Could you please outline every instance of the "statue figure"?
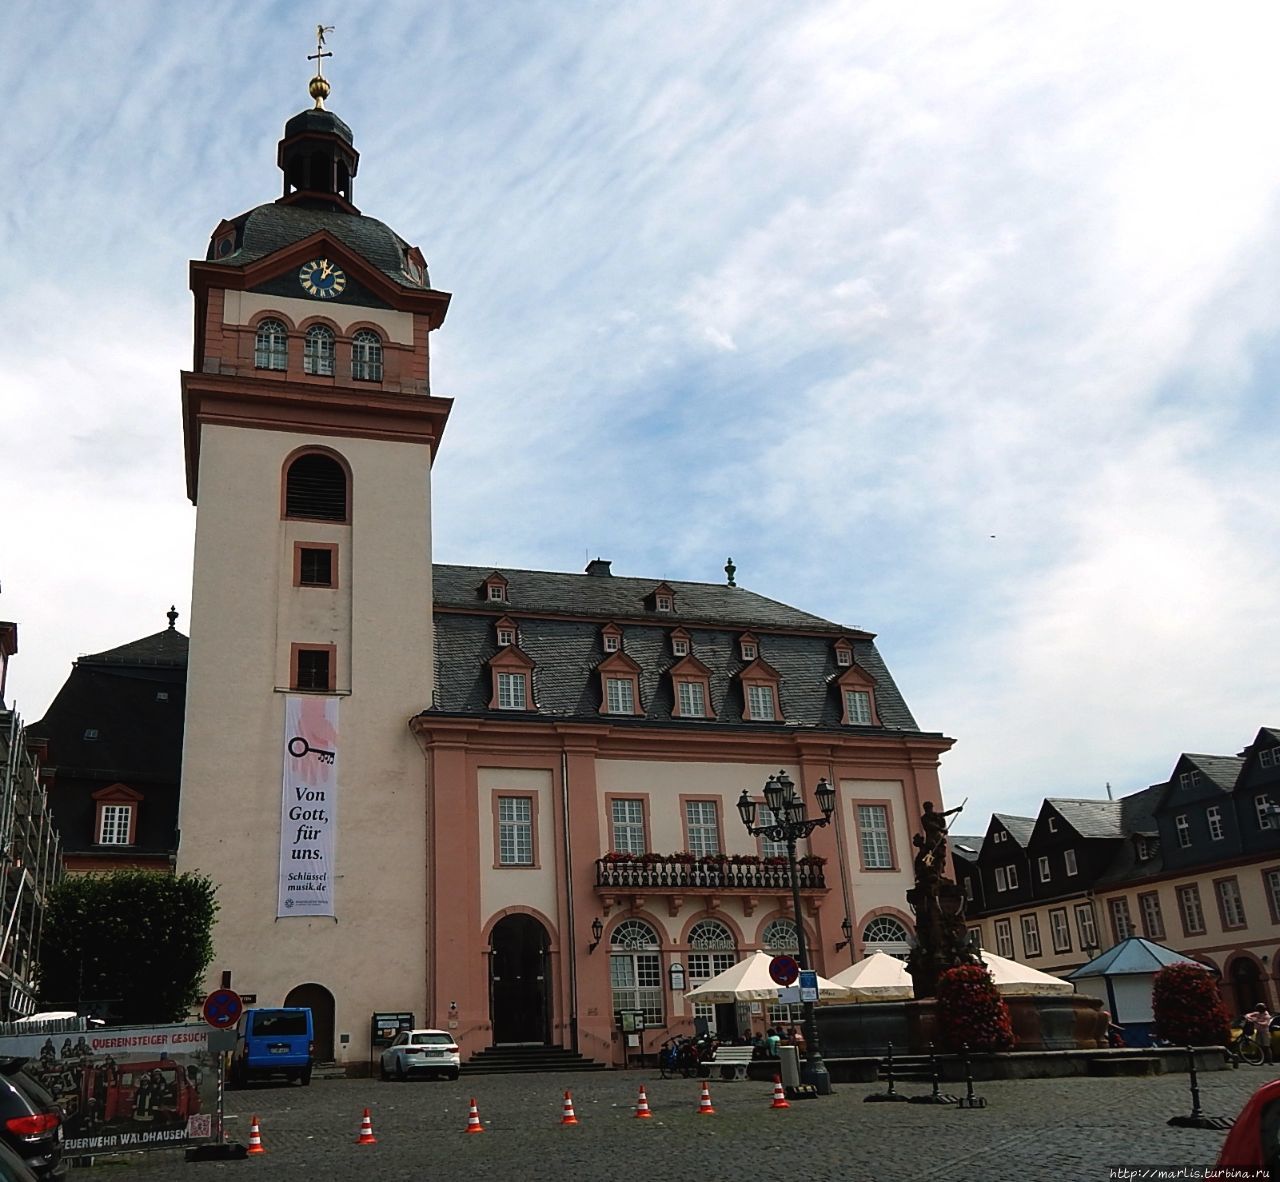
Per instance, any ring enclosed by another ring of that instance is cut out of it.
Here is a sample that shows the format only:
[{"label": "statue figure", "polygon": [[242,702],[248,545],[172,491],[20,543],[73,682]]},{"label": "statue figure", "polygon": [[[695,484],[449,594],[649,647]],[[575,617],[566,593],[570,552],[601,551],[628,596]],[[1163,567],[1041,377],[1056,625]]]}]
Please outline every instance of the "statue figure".
[{"label": "statue figure", "polygon": [[939,975],[955,965],[977,963],[969,944],[964,920],[964,893],[946,874],[948,817],[961,811],[965,804],[939,812],[931,801],[925,801],[921,818],[922,833],[913,836],[915,885],[906,895],[916,917],[916,938],[907,961],[916,998],[935,996]]}]

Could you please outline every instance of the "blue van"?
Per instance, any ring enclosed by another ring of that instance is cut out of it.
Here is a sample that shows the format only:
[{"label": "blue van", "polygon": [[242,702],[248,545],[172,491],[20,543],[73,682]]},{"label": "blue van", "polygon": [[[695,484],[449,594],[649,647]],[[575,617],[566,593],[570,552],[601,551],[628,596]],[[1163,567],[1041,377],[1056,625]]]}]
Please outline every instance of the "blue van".
[{"label": "blue van", "polygon": [[310,1084],[314,1054],[314,1035],[312,1013],[309,1008],[248,1008],[237,1022],[237,1044],[232,1056],[230,1071],[231,1087],[244,1087],[250,1080],[281,1076],[289,1081],[300,1080],[304,1087]]}]

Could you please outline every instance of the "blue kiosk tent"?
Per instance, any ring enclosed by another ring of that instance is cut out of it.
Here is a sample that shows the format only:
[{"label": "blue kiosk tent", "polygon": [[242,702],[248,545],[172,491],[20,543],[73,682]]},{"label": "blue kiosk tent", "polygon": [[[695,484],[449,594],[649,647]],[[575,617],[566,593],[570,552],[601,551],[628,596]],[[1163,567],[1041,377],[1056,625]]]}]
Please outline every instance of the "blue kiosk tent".
[{"label": "blue kiosk tent", "polygon": [[1126,1043],[1131,1046],[1151,1046],[1153,1023],[1152,994],[1154,974],[1165,966],[1176,963],[1192,963],[1208,972],[1213,972],[1201,963],[1142,937],[1132,936],[1115,945],[1068,975],[1067,980],[1073,982],[1080,993],[1099,998],[1112,1015],[1112,1020],[1124,1029]]}]

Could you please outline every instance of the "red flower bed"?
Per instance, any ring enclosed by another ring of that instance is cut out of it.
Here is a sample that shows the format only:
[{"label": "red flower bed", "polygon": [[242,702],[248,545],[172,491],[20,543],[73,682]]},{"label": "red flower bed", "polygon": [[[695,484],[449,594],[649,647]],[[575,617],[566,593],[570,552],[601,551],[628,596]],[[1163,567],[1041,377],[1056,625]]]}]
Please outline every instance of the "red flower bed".
[{"label": "red flower bed", "polygon": [[950,1050],[959,1052],[965,1044],[973,1051],[1011,1051],[1015,1043],[1007,1005],[998,992],[988,970],[981,965],[966,965],[947,970],[940,976],[937,993],[938,1015],[944,1043]]}]

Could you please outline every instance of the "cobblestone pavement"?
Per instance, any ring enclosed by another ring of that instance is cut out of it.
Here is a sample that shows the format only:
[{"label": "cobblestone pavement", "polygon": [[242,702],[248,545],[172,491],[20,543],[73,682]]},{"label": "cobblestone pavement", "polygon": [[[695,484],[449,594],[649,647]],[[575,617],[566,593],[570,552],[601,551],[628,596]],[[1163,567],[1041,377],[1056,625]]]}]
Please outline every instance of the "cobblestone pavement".
[{"label": "cobblestone pavement", "polygon": [[[771,1086],[757,1082],[710,1082],[715,1117],[698,1115],[699,1081],[658,1079],[653,1071],[588,1074],[482,1076],[450,1082],[317,1081],[310,1087],[262,1087],[228,1094],[228,1129],[233,1138],[247,1143],[249,1117],[258,1114],[267,1155],[240,1162],[187,1163],[174,1150],[103,1158],[94,1167],[72,1170],[70,1182],[158,1182],[256,1174],[289,1182],[355,1178],[383,1180],[668,1178],[700,1182],[790,1175],[815,1180],[1014,1182],[1105,1179],[1114,1165],[1202,1166],[1213,1161],[1225,1133],[1169,1128],[1167,1119],[1191,1111],[1186,1075],[1143,1079],[1069,1079],[978,1084],[988,1108],[975,1110],[902,1104],[864,1104],[862,1099],[885,1085],[839,1085],[832,1097],[796,1102],[786,1111],[770,1109]],[[1209,1115],[1234,1116],[1254,1089],[1274,1076],[1270,1067],[1201,1074],[1202,1108]],[[377,1146],[355,1145],[364,1106],[371,1110]],[[465,1135],[470,1095],[477,1097],[484,1135]],[[565,1087],[571,1088],[579,1125],[560,1127]],[[646,1085],[653,1120],[633,1119],[639,1083]],[[928,1085],[902,1085],[904,1094],[928,1092]]]}]

